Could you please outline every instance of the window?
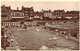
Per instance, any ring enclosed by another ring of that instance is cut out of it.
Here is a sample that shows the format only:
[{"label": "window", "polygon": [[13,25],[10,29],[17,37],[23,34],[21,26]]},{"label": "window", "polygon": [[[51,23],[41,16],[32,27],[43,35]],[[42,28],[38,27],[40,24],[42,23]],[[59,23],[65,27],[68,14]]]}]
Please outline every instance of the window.
[{"label": "window", "polygon": [[30,13],[33,13],[33,11],[30,11]]},{"label": "window", "polygon": [[30,16],[33,16],[33,14],[30,14]]},{"label": "window", "polygon": [[25,13],[28,13],[28,11],[25,11]]},{"label": "window", "polygon": [[24,14],[27,16],[29,14]]},{"label": "window", "polygon": [[17,13],[17,15],[20,15],[20,13]]},{"label": "window", "polygon": [[14,14],[15,16],[15,13]]},{"label": "window", "polygon": [[20,15],[23,15],[23,13],[20,13]]},{"label": "window", "polygon": [[31,16],[30,19],[32,19]]},{"label": "window", "polygon": [[10,14],[13,15],[13,13]]}]

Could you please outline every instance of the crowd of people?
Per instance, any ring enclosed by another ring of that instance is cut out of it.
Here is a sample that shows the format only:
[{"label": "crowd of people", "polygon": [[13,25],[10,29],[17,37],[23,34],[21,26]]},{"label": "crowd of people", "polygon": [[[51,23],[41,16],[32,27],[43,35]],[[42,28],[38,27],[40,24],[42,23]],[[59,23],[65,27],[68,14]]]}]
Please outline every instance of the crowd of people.
[{"label": "crowd of people", "polygon": [[7,47],[14,47],[18,46],[18,44],[14,37],[13,32],[8,28],[6,28],[2,26],[1,29],[1,48],[5,50],[6,50]]}]

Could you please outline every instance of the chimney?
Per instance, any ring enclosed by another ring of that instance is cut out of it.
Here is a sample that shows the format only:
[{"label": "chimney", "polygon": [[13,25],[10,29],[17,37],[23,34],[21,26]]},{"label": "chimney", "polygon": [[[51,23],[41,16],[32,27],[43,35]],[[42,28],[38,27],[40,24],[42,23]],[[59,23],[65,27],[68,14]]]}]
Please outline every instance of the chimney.
[{"label": "chimney", "polygon": [[12,7],[10,6],[9,6],[10,8]]},{"label": "chimney", "polygon": [[2,6],[5,7],[5,5]]},{"label": "chimney", "polygon": [[44,12],[43,8],[41,11],[42,12]]},{"label": "chimney", "polygon": [[38,11],[37,12],[38,14]]},{"label": "chimney", "polygon": [[44,11],[43,8],[42,11]]},{"label": "chimney", "polygon": [[32,7],[31,7],[32,9],[34,8]]},{"label": "chimney", "polygon": [[22,7],[23,9],[23,6]]},{"label": "chimney", "polygon": [[19,10],[18,6],[17,9],[18,10]]},{"label": "chimney", "polygon": [[51,12],[50,8],[49,11],[50,12]]}]

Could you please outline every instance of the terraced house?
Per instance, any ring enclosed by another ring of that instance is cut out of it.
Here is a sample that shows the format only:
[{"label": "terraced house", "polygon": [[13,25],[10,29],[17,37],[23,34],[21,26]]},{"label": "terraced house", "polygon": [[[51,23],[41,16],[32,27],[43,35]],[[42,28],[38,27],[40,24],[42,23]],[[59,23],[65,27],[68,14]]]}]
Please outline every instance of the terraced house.
[{"label": "terraced house", "polygon": [[12,21],[19,21],[24,20],[24,13],[20,10],[19,9],[17,6],[17,10],[11,10]]},{"label": "terraced house", "polygon": [[52,11],[50,10],[43,10],[44,14],[43,18],[44,17],[43,19],[52,19],[53,18]]},{"label": "terraced house", "polygon": [[65,11],[63,10],[54,10],[53,15],[54,16],[58,19],[66,18],[65,17]]},{"label": "terraced house", "polygon": [[10,6],[6,7],[4,4],[2,7],[1,5],[1,18],[2,22],[1,22],[3,26],[7,27],[5,26],[9,27],[7,26],[16,26],[20,24],[20,22],[24,21],[24,22],[28,21],[32,21],[34,18],[34,11],[33,7],[23,7],[23,5],[21,11],[17,6],[17,9],[15,10],[11,9],[11,7]]},{"label": "terraced house", "polygon": [[10,6],[8,7],[7,8],[4,4],[2,7],[1,5],[1,15],[2,21],[14,21],[27,20],[33,20],[34,18],[34,11],[33,7],[23,7],[23,5],[21,10],[20,11],[18,7],[17,6],[17,10],[12,10]]},{"label": "terraced house", "polygon": [[34,12],[33,7],[29,8],[27,7],[23,7],[22,5],[22,9],[21,9],[24,14],[25,21],[26,20],[33,20],[34,18]]},{"label": "terraced house", "polygon": [[35,12],[34,13],[34,19],[36,20],[40,20],[41,19],[42,21],[44,14],[43,16],[43,12],[39,11],[41,12],[37,11]]},{"label": "terraced house", "polygon": [[67,11],[65,14],[66,18],[71,19],[78,19],[79,17],[79,11]]},{"label": "terraced house", "polygon": [[4,21],[10,21],[11,19],[11,6],[7,7],[4,5],[2,6],[1,7],[1,20]]}]

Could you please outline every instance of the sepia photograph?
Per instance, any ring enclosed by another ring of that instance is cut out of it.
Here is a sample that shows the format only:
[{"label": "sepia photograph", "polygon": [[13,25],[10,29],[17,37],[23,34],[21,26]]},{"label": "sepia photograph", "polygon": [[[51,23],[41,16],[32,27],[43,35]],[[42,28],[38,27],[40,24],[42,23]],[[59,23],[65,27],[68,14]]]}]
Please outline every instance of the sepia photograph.
[{"label": "sepia photograph", "polygon": [[1,49],[2,51],[5,50],[19,50],[17,51],[24,50],[79,50],[79,37],[80,39],[79,28],[79,2],[45,2],[47,1],[41,2],[30,2],[26,1],[21,2],[20,0],[20,2],[16,1],[1,1]]}]

